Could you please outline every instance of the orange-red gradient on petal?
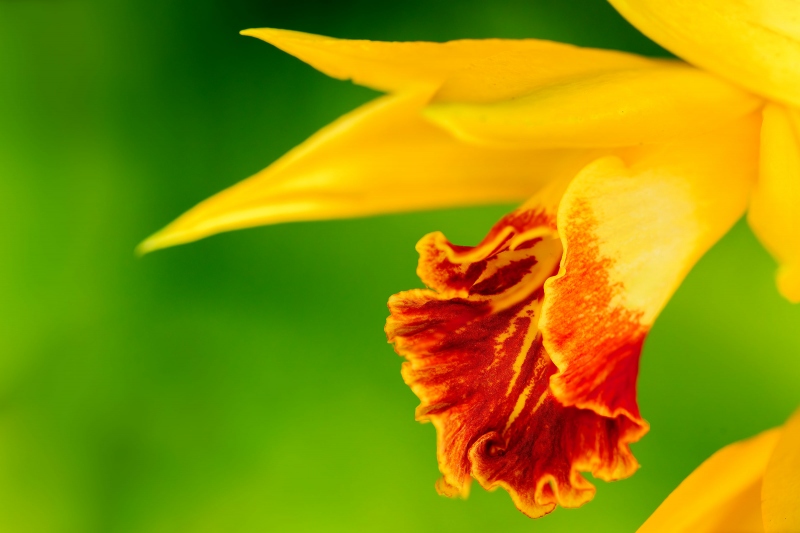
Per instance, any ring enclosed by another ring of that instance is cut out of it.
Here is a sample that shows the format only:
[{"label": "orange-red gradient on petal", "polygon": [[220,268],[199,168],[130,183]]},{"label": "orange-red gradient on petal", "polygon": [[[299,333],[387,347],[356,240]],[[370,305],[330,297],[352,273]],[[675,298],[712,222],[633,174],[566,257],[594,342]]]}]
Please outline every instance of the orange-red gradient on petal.
[{"label": "orange-red gradient on petal", "polygon": [[549,381],[557,370],[544,347],[537,325],[544,296],[544,281],[558,272],[563,249],[555,230],[555,217],[546,211],[526,206],[501,220],[476,248],[451,245],[440,233],[431,233],[419,242],[420,261],[418,273],[429,290],[411,290],[393,296],[389,302],[391,314],[385,331],[397,352],[408,360],[403,366],[403,377],[421,401],[416,418],[434,423],[437,431],[439,465],[444,477],[436,485],[440,493],[450,496],[467,496],[473,476],[485,489],[505,488],[519,509],[533,518],[547,514],[558,505],[574,508],[592,499],[596,489],[580,472],[592,472],[595,477],[608,480],[630,476],[639,466],[627,446],[644,433],[625,416],[606,417],[591,410],[562,406],[549,389]]}]

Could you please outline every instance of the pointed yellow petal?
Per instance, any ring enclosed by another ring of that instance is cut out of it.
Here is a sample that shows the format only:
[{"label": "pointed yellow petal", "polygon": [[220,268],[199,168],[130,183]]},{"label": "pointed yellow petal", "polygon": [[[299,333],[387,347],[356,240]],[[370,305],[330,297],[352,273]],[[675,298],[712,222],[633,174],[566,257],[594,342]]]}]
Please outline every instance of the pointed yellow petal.
[{"label": "pointed yellow petal", "polygon": [[596,68],[572,75],[568,79],[544,80],[537,88],[528,83],[527,91],[516,94],[510,99],[486,103],[454,103],[434,104],[426,109],[426,116],[466,141],[491,145],[545,148],[560,147],[611,147],[664,142],[680,136],[693,135],[714,130],[751,112],[761,105],[759,99],[715,77],[680,62],[664,61],[648,61],[640,66],[600,70]]},{"label": "pointed yellow petal", "polygon": [[416,42],[388,42],[339,39],[294,31],[266,28],[245,30],[240,33],[261,39],[298,58],[331,77],[342,79],[351,79],[356,83],[383,91],[392,92],[419,86],[439,86],[449,74],[465,66],[472,58],[495,54],[509,48],[518,48],[523,41],[505,41],[497,40],[475,41],[467,40],[448,43]]},{"label": "pointed yellow petal", "polygon": [[768,461],[781,433],[781,429],[772,429],[750,439],[726,446],[710,457],[679,485],[642,526],[637,533],[755,533],[762,531],[760,507],[760,486]]},{"label": "pointed yellow petal", "polygon": [[582,170],[570,184],[559,206],[557,225],[565,249],[559,272],[545,284],[545,300],[540,321],[545,347],[560,371],[551,378],[550,387],[564,405],[590,409],[605,416],[625,416],[645,428],[636,404],[636,379],[643,340],[659,313],[697,260],[725,233],[744,212],[756,172],[759,116],[754,114],[721,131],[675,143],[631,149],[625,156],[599,159]]},{"label": "pointed yellow petal", "polygon": [[203,202],[143,243],[138,250],[142,253],[199,239],[219,232],[282,222],[362,216],[419,209],[518,201],[529,197],[549,180],[575,173],[597,155],[585,150],[556,150],[552,151],[504,150],[466,146],[421,118],[420,111],[429,94],[419,93],[383,97],[339,119],[263,171]]},{"label": "pointed yellow petal", "polygon": [[784,426],[781,436],[770,458],[764,477],[761,494],[763,502],[762,506],[764,530],[768,533],[786,533],[800,531],[800,410],[798,410]]},{"label": "pointed yellow petal", "polygon": [[610,0],[611,4],[636,27],[652,39],[689,62],[711,71],[764,96],[800,107],[800,9],[796,0]]},{"label": "pointed yellow petal", "polygon": [[759,178],[752,198],[748,220],[755,233],[780,263],[778,274],[778,287],[782,294],[792,302],[800,302],[800,206],[800,139],[800,111],[771,103],[764,111],[761,139],[761,157]]},{"label": "pointed yellow petal", "polygon": [[387,92],[395,92],[417,87],[441,87],[434,99],[439,102],[490,102],[516,97],[541,87],[592,74],[657,65],[661,62],[632,54],[608,50],[586,48],[550,41],[530,39],[516,40],[489,39],[479,40],[459,40],[442,43],[426,42],[388,42],[338,39],[292,31],[265,28],[246,30],[241,34],[257,37],[304,61],[330,76],[341,79],[351,79],[356,83]]}]

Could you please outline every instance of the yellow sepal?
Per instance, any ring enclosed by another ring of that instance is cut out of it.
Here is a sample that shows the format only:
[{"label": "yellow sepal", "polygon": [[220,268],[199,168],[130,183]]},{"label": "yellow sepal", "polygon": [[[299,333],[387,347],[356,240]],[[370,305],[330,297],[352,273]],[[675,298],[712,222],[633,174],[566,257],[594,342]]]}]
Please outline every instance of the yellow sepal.
[{"label": "yellow sepal", "polygon": [[517,96],[535,87],[582,73],[634,67],[649,64],[651,60],[623,52],[586,48],[549,41],[533,39],[507,40],[502,39],[458,40],[443,43],[429,42],[389,42],[339,39],[294,31],[264,28],[244,30],[241,34],[259,38],[296,57],[331,77],[345,79],[385,92],[399,92],[422,88],[441,87],[436,101],[494,101]]},{"label": "yellow sepal", "polygon": [[468,146],[423,119],[419,111],[430,96],[426,93],[392,95],[380,98],[335,121],[266,169],[201,203],[141,244],[138,251],[142,253],[199,239],[217,233],[260,225],[294,221],[353,217],[412,210],[520,201],[529,197],[550,180],[574,174],[597,154],[586,150],[506,150]]}]

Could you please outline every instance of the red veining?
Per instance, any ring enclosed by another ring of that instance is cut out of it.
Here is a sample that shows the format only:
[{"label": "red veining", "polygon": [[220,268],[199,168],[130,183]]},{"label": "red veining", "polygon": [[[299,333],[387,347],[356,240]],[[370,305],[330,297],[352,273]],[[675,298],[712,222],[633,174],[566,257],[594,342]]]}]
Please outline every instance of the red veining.
[{"label": "red veining", "polygon": [[[385,329],[397,352],[408,360],[403,365],[403,377],[421,401],[416,417],[435,424],[438,436],[438,458],[443,477],[436,487],[442,494],[467,496],[471,476],[487,489],[502,487],[508,490],[518,508],[530,516],[540,516],[553,510],[557,504],[573,508],[591,499],[596,489],[579,472],[590,472],[602,479],[617,479],[631,474],[638,466],[629,449],[632,422],[625,416],[605,416],[592,410],[562,405],[551,392],[549,382],[557,370],[544,347],[537,325],[544,295],[541,281],[558,271],[560,243],[555,237],[538,237],[512,247],[513,237],[542,225],[553,228],[554,217],[528,210],[520,210],[502,219],[476,248],[453,246],[437,233],[424,237],[417,246],[421,254],[418,272],[430,290],[412,290],[395,295],[388,301],[391,314]],[[496,242],[504,231],[507,235]]]}]

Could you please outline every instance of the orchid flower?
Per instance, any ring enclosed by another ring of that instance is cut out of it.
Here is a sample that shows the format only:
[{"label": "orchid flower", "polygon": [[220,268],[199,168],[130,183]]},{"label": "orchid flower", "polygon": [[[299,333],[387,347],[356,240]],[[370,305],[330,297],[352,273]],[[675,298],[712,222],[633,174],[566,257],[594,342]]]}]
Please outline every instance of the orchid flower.
[{"label": "orchid flower", "polygon": [[592,499],[596,489],[581,472],[609,481],[629,476],[639,467],[628,446],[649,430],[636,402],[636,381],[643,342],[657,316],[694,264],[748,209],[750,226],[779,261],[778,288],[791,301],[800,301],[800,117],[800,13],[790,0],[611,0],[617,9],[643,32],[688,61],[656,59],[541,40],[463,40],[444,43],[343,40],[277,29],[254,29],[241,32],[272,44],[327,74],[387,93],[337,120],[261,172],[198,205],[140,245],[144,252],[250,226],[477,204],[524,202],[517,210],[500,220],[476,247],[456,246],[438,232],[424,236],[417,246],[420,256],[418,274],[429,289],[405,291],[390,298],[386,334],[405,361],[402,376],[421,401],[416,417],[436,426],[440,494],[467,497],[472,477],[487,489],[506,488],[520,511],[537,518],[559,506],[576,507]]},{"label": "orchid flower", "polygon": [[726,446],[714,454],[684,480],[640,528],[637,533],[727,533],[736,532],[759,533],[790,533],[800,531],[800,432],[800,410],[798,410],[783,427],[766,431],[753,438]]}]

